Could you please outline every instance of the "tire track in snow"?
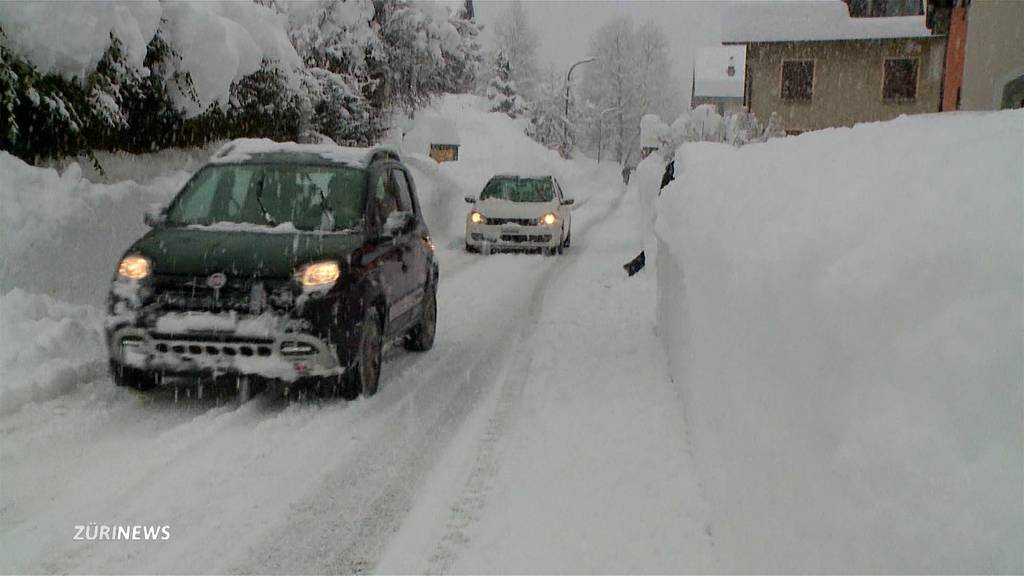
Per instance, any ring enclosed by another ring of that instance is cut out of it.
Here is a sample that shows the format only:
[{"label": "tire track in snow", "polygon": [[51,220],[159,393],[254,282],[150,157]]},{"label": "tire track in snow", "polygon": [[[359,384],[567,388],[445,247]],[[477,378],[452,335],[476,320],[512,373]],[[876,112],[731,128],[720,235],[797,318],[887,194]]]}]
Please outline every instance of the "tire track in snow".
[{"label": "tire track in snow", "polygon": [[[533,347],[532,341],[544,308],[545,297],[549,290],[578,263],[575,253],[568,253],[559,260],[570,260],[555,269],[555,273],[546,274],[534,290],[526,319],[516,339],[512,365],[524,368],[505,371],[496,408],[488,419],[483,435],[479,441],[471,470],[455,502],[451,507],[444,534],[429,557],[425,573],[438,574],[450,572],[459,555],[470,542],[470,531],[485,506],[500,468],[509,426],[519,405],[518,401],[528,380]],[[577,238],[583,246],[592,229],[610,218],[621,206],[625,193],[623,188],[602,212],[580,226],[581,232]]]}]

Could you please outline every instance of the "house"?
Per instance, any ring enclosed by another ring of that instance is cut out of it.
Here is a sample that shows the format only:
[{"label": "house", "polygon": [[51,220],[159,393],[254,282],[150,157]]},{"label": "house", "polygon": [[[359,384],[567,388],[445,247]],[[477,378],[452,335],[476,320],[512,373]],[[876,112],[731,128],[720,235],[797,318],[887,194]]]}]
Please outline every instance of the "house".
[{"label": "house", "polygon": [[744,45],[723,46],[698,48],[694,61],[691,97],[691,108],[706,104],[713,105],[720,116],[726,116],[739,111],[744,106],[744,88],[746,49]]},{"label": "house", "polygon": [[411,128],[403,134],[402,150],[410,152],[426,154],[439,163],[459,160],[460,141],[454,120],[429,113],[419,113],[411,122]]},{"label": "house", "polygon": [[[836,1],[812,5],[768,3],[747,7],[744,14],[726,20],[723,30],[724,45],[746,45],[744,102],[758,118],[765,119],[776,111],[790,133],[890,119],[900,115],[940,111],[946,37],[933,35],[927,26],[920,0],[848,0],[850,5]],[[863,12],[866,17],[851,17],[851,8]]]},{"label": "house", "polygon": [[945,78],[942,111],[967,110],[993,110],[1024,107],[1024,2],[1017,0],[946,0],[929,3],[929,19],[934,30],[948,35]]}]

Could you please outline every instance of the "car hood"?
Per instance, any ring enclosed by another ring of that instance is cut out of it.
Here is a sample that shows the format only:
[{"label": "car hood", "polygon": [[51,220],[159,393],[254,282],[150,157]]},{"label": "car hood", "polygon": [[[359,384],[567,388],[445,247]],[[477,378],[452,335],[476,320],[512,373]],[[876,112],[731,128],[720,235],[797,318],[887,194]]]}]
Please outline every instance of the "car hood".
[{"label": "car hood", "polygon": [[291,277],[298,265],[321,259],[343,258],[363,244],[364,238],[360,233],[274,232],[242,231],[214,231],[197,228],[166,227],[153,230],[134,244],[130,252],[146,255],[153,263],[155,273],[177,275],[204,275],[221,272],[234,276],[281,278]]},{"label": "car hood", "polygon": [[558,205],[556,201],[536,203],[516,202],[489,198],[475,203],[475,209],[480,212],[486,217],[499,218],[538,218],[550,212],[557,212]]}]

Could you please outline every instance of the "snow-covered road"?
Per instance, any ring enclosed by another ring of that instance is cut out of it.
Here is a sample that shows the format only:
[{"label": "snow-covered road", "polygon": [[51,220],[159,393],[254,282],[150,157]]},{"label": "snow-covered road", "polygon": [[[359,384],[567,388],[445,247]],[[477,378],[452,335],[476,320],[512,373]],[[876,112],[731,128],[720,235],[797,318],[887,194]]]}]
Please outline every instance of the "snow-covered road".
[{"label": "snow-covered road", "polygon": [[[442,248],[439,334],[435,350],[423,355],[395,351],[386,365],[381,392],[369,401],[284,404],[265,397],[239,408],[193,401],[175,405],[170,396],[147,397],[114,388],[106,377],[80,383],[72,393],[28,405],[3,421],[2,566],[3,571],[92,572],[292,572],[413,571],[662,570],[700,566],[711,528],[702,522],[699,495],[688,456],[682,403],[669,381],[653,329],[653,280],[642,276],[626,282],[619,264],[630,256],[630,211],[622,208],[623,188],[607,172],[590,174],[590,196],[576,211],[573,249],[560,259],[528,255],[477,256]],[[153,542],[75,541],[74,525],[169,525],[171,539]],[[515,546],[503,545],[509,533],[518,534]]]}]

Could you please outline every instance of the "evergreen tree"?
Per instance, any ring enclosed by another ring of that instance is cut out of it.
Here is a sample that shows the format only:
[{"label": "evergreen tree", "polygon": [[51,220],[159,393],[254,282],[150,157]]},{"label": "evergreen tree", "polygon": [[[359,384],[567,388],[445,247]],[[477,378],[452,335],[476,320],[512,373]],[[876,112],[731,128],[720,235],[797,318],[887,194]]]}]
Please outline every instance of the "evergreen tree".
[{"label": "evergreen tree", "polygon": [[515,118],[523,113],[523,110],[515,84],[512,78],[512,65],[505,56],[503,52],[499,51],[496,56],[493,71],[493,75],[486,95],[491,102],[491,111],[506,113],[510,118]]}]

